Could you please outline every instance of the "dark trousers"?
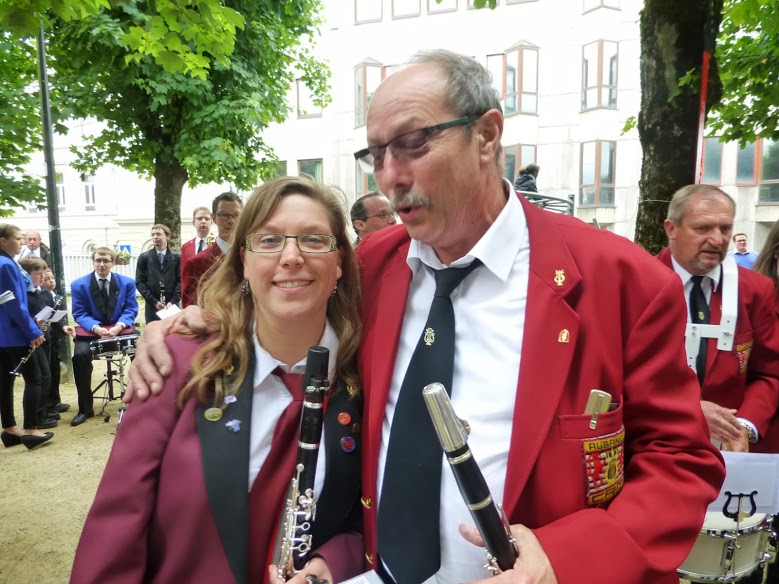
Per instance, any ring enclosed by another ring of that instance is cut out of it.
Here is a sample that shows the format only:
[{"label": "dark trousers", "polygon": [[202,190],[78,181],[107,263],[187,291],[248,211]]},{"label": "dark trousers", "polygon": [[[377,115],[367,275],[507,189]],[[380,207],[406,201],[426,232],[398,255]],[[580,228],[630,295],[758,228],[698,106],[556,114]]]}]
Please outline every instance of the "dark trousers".
[{"label": "dark trousers", "polygon": [[9,428],[17,425],[14,413],[14,401],[13,392],[16,376],[11,375],[11,373],[19,363],[28,350],[26,347],[4,347],[0,349],[0,420],[3,428]]},{"label": "dark trousers", "polygon": [[93,357],[90,344],[92,338],[76,336],[74,346],[74,353],[72,358],[73,370],[78,397],[78,413],[87,413],[93,411],[93,398],[91,386],[91,381],[93,369]]},{"label": "dark trousers", "polygon": [[[48,391],[47,398],[44,404],[46,408],[51,409],[61,403],[60,388],[61,375],[60,362],[60,347],[62,336],[57,330],[53,330],[51,336],[49,350],[49,368],[51,376],[51,381]],[[69,336],[67,340],[69,343]]]},{"label": "dark trousers", "polygon": [[[32,375],[37,375],[39,387],[39,396],[37,402],[38,420],[42,420],[46,417],[45,412],[45,405],[47,401],[51,382],[51,376],[49,364],[49,360],[50,356],[49,351],[50,347],[48,341],[42,344],[39,348],[35,350],[26,365],[33,368],[37,371]],[[27,377],[23,371],[25,379],[25,389],[27,386]]]},{"label": "dark trousers", "polygon": [[156,313],[157,313],[158,309],[150,302],[145,303],[145,318],[146,324],[153,321],[160,320]]}]

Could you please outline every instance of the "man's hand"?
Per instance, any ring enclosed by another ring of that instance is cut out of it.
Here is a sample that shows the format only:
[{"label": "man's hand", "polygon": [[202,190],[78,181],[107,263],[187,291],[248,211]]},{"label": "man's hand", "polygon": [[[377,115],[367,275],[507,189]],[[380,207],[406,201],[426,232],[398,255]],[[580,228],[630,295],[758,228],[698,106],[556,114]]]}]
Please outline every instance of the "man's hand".
[{"label": "man's hand", "polygon": [[92,331],[102,339],[106,338],[110,338],[110,330],[105,328],[105,327],[100,326],[96,326]]},{"label": "man's hand", "polygon": [[64,333],[72,337],[75,337],[75,328],[71,326],[67,325],[66,325],[64,326],[63,327],[63,333]]},{"label": "man's hand", "polygon": [[206,329],[206,324],[202,317],[201,310],[195,306],[190,306],[179,313],[164,320],[151,322],[146,325],[136,344],[136,355],[129,373],[129,381],[123,399],[124,403],[130,403],[135,395],[142,400],[147,399],[150,394],[158,394],[164,386],[164,378],[171,373],[171,357],[165,344],[165,337],[170,334],[183,331],[188,329],[197,333],[204,333]]},{"label": "man's hand", "polygon": [[724,443],[732,442],[740,440],[743,432],[745,431],[735,416],[737,410],[725,408],[712,402],[701,400],[701,406],[710,430],[711,438]]},{"label": "man's hand", "polygon": [[722,451],[745,452],[749,452],[748,432],[746,428],[741,427],[742,434],[740,438],[736,440],[728,441],[722,441]]},{"label": "man's hand", "polygon": [[[498,584],[502,583],[525,584],[558,584],[557,578],[546,554],[538,539],[531,530],[522,525],[511,525],[511,531],[517,543],[520,554],[513,568],[495,577],[479,581],[472,584]],[[483,547],[484,543],[478,531],[474,526],[466,525],[460,525],[460,534],[472,544]]]},{"label": "man's hand", "polygon": [[277,576],[277,566],[273,565],[269,565],[269,580],[270,584],[307,584],[307,576],[314,576],[318,581],[326,581],[331,584],[335,584],[331,573],[323,558],[317,556],[307,563],[302,571],[286,582]]},{"label": "man's hand", "polygon": [[107,335],[106,333],[107,338],[115,338],[124,329],[123,325],[119,324],[117,324],[107,330]]},{"label": "man's hand", "polygon": [[45,342],[45,338],[44,336],[40,336],[31,343],[31,347],[32,349],[36,349]]},{"label": "man's hand", "polygon": [[155,305],[155,307],[158,311],[161,310],[162,310],[167,306],[158,300]]}]

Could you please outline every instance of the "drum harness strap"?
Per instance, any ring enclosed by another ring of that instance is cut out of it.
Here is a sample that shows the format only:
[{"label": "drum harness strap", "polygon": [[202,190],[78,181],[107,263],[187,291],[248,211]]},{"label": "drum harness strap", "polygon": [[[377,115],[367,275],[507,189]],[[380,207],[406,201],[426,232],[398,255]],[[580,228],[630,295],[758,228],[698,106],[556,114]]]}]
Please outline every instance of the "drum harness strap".
[{"label": "drum harness strap", "polygon": [[732,350],[734,341],[738,303],[738,267],[733,256],[727,255],[721,265],[722,269],[721,285],[722,289],[722,313],[720,325],[687,323],[685,334],[685,345],[688,365],[695,371],[697,358],[700,347],[700,339],[705,338],[718,338],[717,349],[724,351]]}]

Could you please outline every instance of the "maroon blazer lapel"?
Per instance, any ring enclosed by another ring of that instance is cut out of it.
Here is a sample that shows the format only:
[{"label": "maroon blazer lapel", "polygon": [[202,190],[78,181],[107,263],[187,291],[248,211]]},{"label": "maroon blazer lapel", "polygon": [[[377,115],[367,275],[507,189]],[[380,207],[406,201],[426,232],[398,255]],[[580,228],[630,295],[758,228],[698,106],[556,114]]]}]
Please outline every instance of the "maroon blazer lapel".
[{"label": "maroon blazer lapel", "polygon": [[[520,197],[527,220],[531,247],[527,309],[525,317],[519,379],[504,496],[504,506],[508,515],[515,509],[554,417],[561,395],[565,388],[573,356],[578,342],[579,317],[566,298],[579,286],[581,275],[556,226],[546,219],[546,214]],[[545,367],[549,363],[554,363],[555,367]]]}]

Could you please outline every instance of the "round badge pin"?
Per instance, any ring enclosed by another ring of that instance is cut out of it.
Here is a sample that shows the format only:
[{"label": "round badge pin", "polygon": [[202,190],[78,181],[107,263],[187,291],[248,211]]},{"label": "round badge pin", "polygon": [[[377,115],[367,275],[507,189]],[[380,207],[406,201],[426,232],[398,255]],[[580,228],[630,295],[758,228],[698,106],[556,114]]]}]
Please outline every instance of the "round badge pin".
[{"label": "round badge pin", "polygon": [[337,419],[339,423],[340,424],[344,426],[348,425],[351,421],[351,417],[349,413],[347,412],[342,412],[338,414]]},{"label": "round badge pin", "polygon": [[217,421],[221,419],[222,415],[222,411],[220,408],[212,407],[205,410],[204,415],[205,419],[209,421]]},{"label": "round badge pin", "polygon": [[350,453],[354,451],[356,447],[356,442],[354,438],[350,436],[347,436],[340,439],[340,445],[343,451],[347,453]]}]

